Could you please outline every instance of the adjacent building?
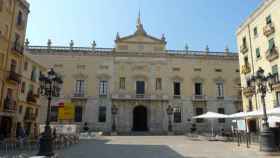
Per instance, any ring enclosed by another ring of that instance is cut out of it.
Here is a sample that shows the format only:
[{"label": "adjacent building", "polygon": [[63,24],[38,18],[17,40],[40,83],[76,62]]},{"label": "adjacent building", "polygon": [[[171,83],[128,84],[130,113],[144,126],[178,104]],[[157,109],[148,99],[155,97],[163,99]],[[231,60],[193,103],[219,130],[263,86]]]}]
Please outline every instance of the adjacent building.
[{"label": "adjacent building", "polygon": [[[191,117],[210,111],[229,114],[241,111],[241,93],[239,87],[240,81],[239,77],[238,54],[227,51],[223,52],[210,52],[208,48],[204,51],[176,50],[166,50],[166,37],[157,38],[149,35],[144,29],[139,15],[137,22],[136,31],[131,35],[122,37],[117,33],[114,48],[97,48],[94,41],[91,47],[75,47],[72,40],[69,46],[54,46],[49,39],[47,46],[28,46],[26,51],[32,54],[40,63],[52,67],[63,76],[63,89],[60,98],[53,102],[53,105],[62,100],[71,101],[75,106],[75,116],[73,120],[66,121],[82,125],[87,122],[92,130],[110,132],[115,118],[116,131],[120,133],[128,133],[136,131],[147,131],[153,133],[163,133],[167,132],[169,118],[166,111],[169,105],[172,106],[173,112],[171,118],[173,129],[176,133],[184,133],[189,131],[191,127],[195,124],[198,131],[202,132],[210,130],[208,120],[198,119],[195,120]],[[230,128],[230,121],[222,119],[218,119],[214,124],[217,130]],[[52,109],[52,122],[58,122],[57,115],[58,108],[54,106]],[[41,121],[45,121],[44,114],[47,108],[44,106],[40,116],[42,116]],[[112,114],[112,108],[116,113]]]},{"label": "adjacent building", "polygon": [[[279,58],[280,33],[280,14],[279,10],[280,6],[280,0],[265,0],[245,21],[237,30],[237,40],[239,51],[239,57],[241,77],[241,82],[243,94],[243,108],[245,111],[262,110],[261,97],[257,95],[254,87],[249,81],[250,76],[256,73],[259,67],[263,68],[265,70],[265,74],[271,73],[277,76],[274,80],[272,92],[267,93],[265,100],[268,109],[271,109],[280,105],[280,87],[278,74],[280,61]],[[250,131],[256,131],[259,129],[261,121],[260,119],[248,119],[248,126]]]},{"label": "adjacent building", "polygon": [[23,61],[24,41],[26,30],[27,21],[29,10],[29,5],[26,0],[0,0],[0,57],[0,66],[1,72],[0,77],[1,81],[0,86],[1,86],[0,95],[0,128],[1,133],[4,137],[8,137],[15,134],[16,120],[17,107],[18,95],[20,84],[21,79],[20,74],[20,66]]}]

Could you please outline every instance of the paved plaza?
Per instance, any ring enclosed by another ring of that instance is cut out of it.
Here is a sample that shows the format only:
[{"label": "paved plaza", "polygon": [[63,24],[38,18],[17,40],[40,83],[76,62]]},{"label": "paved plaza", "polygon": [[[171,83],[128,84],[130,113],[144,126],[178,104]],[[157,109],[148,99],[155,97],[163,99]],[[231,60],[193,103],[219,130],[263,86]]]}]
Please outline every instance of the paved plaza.
[{"label": "paved plaza", "polygon": [[237,147],[236,143],[213,142],[198,140],[191,140],[184,136],[111,136],[109,137],[100,137],[93,140],[82,140],[79,144],[63,150],[57,151],[55,152],[59,154],[59,158],[94,158],[92,157],[101,158],[275,158],[280,157],[280,155],[271,156],[267,156],[260,152],[259,152],[257,147],[251,147],[249,150],[244,147]]}]

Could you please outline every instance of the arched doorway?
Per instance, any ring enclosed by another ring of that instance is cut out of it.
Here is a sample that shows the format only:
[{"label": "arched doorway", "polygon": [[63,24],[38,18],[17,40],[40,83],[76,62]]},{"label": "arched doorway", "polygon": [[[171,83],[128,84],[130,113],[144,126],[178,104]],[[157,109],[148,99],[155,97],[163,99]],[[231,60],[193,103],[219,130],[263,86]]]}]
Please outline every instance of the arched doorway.
[{"label": "arched doorway", "polygon": [[134,108],[133,113],[133,131],[146,131],[148,130],[147,123],[147,108],[143,106],[138,106]]}]

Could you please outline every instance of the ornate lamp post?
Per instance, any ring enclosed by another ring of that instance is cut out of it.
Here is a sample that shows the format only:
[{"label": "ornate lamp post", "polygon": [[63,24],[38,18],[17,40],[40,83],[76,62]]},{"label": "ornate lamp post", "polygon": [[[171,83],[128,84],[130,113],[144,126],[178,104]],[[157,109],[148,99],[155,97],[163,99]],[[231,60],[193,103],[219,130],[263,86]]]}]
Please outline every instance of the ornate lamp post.
[{"label": "ornate lamp post", "polygon": [[256,87],[256,94],[258,94],[258,92],[261,96],[261,100],[263,108],[263,119],[264,123],[263,124],[263,128],[260,135],[261,140],[260,145],[261,152],[262,151],[270,152],[276,150],[276,148],[273,131],[269,128],[267,112],[266,110],[265,97],[267,92],[272,90],[272,85],[274,80],[276,76],[275,76],[270,73],[266,76],[264,74],[264,70],[261,68],[259,68],[255,75],[253,75],[249,81],[253,83]]},{"label": "ornate lamp post", "polygon": [[39,77],[40,85],[40,90],[41,95],[45,96],[48,98],[47,115],[45,130],[40,139],[40,146],[38,155],[41,156],[52,156],[54,155],[52,145],[52,138],[53,140],[50,124],[50,108],[52,97],[58,97],[61,88],[59,87],[61,86],[63,82],[62,80],[52,68],[48,70],[47,76],[40,74],[40,79]]},{"label": "ornate lamp post", "polygon": [[173,107],[172,109],[171,105],[169,105],[166,110],[166,111],[168,115],[168,131],[171,132],[172,132],[172,126],[171,117],[173,113]]},{"label": "ornate lamp post", "polygon": [[116,132],[116,116],[118,112],[118,108],[114,105],[113,105],[111,110],[113,118],[112,131],[112,132]]}]

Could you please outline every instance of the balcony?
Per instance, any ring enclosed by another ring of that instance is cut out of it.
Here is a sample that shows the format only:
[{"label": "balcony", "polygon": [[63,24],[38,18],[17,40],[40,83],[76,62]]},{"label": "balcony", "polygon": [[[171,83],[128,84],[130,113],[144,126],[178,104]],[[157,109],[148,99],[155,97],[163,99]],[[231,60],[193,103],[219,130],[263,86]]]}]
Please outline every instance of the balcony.
[{"label": "balcony", "polygon": [[247,97],[253,96],[255,93],[255,87],[247,87],[243,89],[243,94]]},{"label": "balcony", "polygon": [[72,96],[72,98],[86,98],[86,96],[84,92],[75,92]]},{"label": "balcony", "polygon": [[38,95],[36,95],[32,92],[29,92],[26,99],[28,103],[32,103],[36,104],[37,102]]},{"label": "balcony", "polygon": [[267,50],[266,55],[266,59],[271,62],[272,61],[276,59],[278,59],[279,55],[278,50],[274,45],[271,49]]},{"label": "balcony", "polygon": [[244,54],[248,52],[248,48],[246,44],[242,44],[240,48],[241,53]]},{"label": "balcony", "polygon": [[251,72],[251,68],[250,68],[249,64],[244,64],[246,65],[242,65],[241,68],[241,73],[245,75]]},{"label": "balcony", "polygon": [[19,84],[21,81],[20,77],[21,79],[21,76],[20,75],[13,71],[9,71],[8,74],[7,80],[15,82]]},{"label": "balcony", "polygon": [[168,100],[169,98],[168,96],[163,94],[164,95],[152,95],[136,94],[113,94],[112,97],[113,100],[147,100],[151,101],[155,100],[153,101],[162,100],[160,101]]},{"label": "balcony", "polygon": [[280,84],[279,75],[275,75],[273,79],[273,82],[271,86],[272,90],[276,91],[280,91]]},{"label": "balcony", "polygon": [[263,29],[263,34],[267,37],[268,37],[275,32],[275,28],[273,23],[269,23],[271,24],[267,24]]},{"label": "balcony", "polygon": [[12,52],[15,52],[20,55],[23,55],[24,49],[24,47],[19,44],[15,42],[13,42],[12,45]]},{"label": "balcony", "polygon": [[197,102],[195,101],[200,102],[206,102],[207,100],[207,96],[203,95],[196,95],[194,94],[192,98],[192,101]]},{"label": "balcony", "polygon": [[3,108],[4,112],[11,113],[15,113],[17,109],[16,108],[16,102],[12,99],[8,97],[7,96],[4,100],[4,110]]}]

